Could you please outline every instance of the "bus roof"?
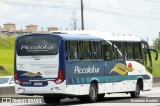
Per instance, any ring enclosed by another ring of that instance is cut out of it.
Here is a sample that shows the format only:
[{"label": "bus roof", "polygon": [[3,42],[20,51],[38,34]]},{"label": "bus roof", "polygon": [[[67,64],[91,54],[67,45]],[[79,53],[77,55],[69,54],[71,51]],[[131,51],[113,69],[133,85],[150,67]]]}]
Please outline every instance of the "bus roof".
[{"label": "bus roof", "polygon": [[57,34],[61,36],[65,39],[88,39],[95,40],[93,39],[97,40],[97,39],[101,40],[104,39],[102,40],[113,41],[138,41],[136,42],[140,41],[144,41],[142,39],[136,36],[120,35],[118,35],[108,32],[92,31],[83,31],[80,30],[76,31],[53,31],[52,34]]},{"label": "bus roof", "polygon": [[60,35],[63,39],[68,40],[103,40],[103,39],[95,36],[89,35],[85,35],[81,34],[83,35],[77,34],[57,34]]}]

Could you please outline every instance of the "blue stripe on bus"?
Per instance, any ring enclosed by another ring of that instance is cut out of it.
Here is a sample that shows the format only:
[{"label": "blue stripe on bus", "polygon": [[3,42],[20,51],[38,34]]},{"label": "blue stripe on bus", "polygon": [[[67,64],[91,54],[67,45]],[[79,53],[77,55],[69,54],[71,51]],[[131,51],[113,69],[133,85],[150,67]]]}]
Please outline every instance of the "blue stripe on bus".
[{"label": "blue stripe on bus", "polygon": [[129,75],[127,76],[114,76],[100,77],[84,77],[86,78],[83,77],[69,78],[66,79],[67,83],[66,82],[67,85],[82,84],[90,84],[91,83],[91,79],[94,79],[92,78],[98,79],[98,83],[108,83],[117,82],[121,82],[127,80],[137,80],[139,76],[140,77],[141,77],[145,80],[150,79],[150,76],[146,75]]}]

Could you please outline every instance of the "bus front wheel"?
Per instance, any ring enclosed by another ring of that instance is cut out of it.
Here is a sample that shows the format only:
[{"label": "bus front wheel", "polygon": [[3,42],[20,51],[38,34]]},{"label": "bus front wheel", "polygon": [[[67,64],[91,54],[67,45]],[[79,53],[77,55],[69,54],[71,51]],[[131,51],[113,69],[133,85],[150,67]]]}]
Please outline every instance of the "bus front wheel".
[{"label": "bus front wheel", "polygon": [[139,82],[137,82],[135,91],[131,92],[130,93],[131,97],[134,98],[138,98],[140,95],[141,86]]}]

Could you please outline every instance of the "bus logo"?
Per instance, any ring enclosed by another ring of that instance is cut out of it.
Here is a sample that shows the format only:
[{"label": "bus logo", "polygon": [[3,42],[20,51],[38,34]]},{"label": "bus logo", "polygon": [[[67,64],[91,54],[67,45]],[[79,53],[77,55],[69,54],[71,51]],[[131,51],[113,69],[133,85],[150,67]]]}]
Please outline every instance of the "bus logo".
[{"label": "bus logo", "polygon": [[110,73],[115,72],[116,72],[121,75],[125,75],[129,72],[131,72],[135,69],[132,69],[132,65],[133,64],[129,63],[128,67],[125,65],[120,63],[116,65],[115,65],[113,69],[112,69]]},{"label": "bus logo", "polygon": [[94,64],[93,66],[89,66],[86,68],[82,68],[78,66],[75,66],[75,70],[74,73],[82,74],[89,73],[99,73],[100,68],[95,68]]},{"label": "bus logo", "polygon": [[54,47],[54,46],[40,45],[36,46],[32,46],[22,45],[21,48],[21,50],[25,49],[26,50],[47,50],[55,48]]}]

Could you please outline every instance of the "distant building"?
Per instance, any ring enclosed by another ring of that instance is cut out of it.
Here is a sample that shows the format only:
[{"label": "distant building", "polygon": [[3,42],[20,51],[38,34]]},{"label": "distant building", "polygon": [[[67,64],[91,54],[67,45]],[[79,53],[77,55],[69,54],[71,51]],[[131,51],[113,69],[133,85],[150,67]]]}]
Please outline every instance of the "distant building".
[{"label": "distant building", "polygon": [[37,27],[39,26],[31,24],[26,26],[26,30],[29,32],[32,32],[33,33],[37,31]]},{"label": "distant building", "polygon": [[8,23],[3,24],[3,27],[0,27],[0,34],[5,35],[13,35],[14,34],[15,35],[16,28],[16,24],[8,22]]},{"label": "distant building", "polygon": [[25,29],[24,29],[21,27],[20,29],[16,29],[16,24],[9,22],[4,24],[3,23],[3,27],[0,26],[0,34],[3,35],[14,36],[12,35],[16,36],[32,33],[49,33],[53,31],[58,31],[58,28],[56,27],[48,27],[47,30],[43,30],[43,27],[41,27],[41,30],[38,30],[38,25],[31,24],[27,25]]},{"label": "distant building", "polygon": [[48,27],[47,30],[48,28],[48,32],[57,31],[58,31],[58,28],[56,27]]},{"label": "distant building", "polygon": [[8,22],[9,23],[2,24],[4,25],[3,30],[6,31],[15,31],[16,29],[16,25],[15,27],[16,24]]}]

